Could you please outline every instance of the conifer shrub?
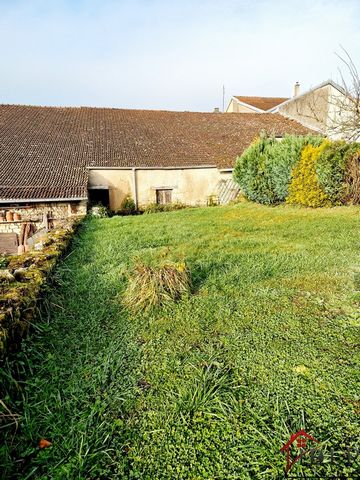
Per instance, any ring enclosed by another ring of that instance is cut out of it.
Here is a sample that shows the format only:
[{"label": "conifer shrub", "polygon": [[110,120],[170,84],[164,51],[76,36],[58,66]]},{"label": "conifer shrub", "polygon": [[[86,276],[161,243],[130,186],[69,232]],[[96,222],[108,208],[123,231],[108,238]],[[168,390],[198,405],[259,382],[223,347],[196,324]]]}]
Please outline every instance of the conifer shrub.
[{"label": "conifer shrub", "polygon": [[292,204],[297,204],[312,207],[316,207],[331,206],[331,198],[324,190],[324,188],[320,185],[316,169],[318,159],[328,145],[328,141],[326,140],[319,146],[307,145],[302,152],[300,160],[294,168],[291,175],[291,182],[289,186],[289,195],[287,199],[287,203]]},{"label": "conifer shrub", "polygon": [[267,137],[266,135],[261,135],[260,138],[256,139],[250,146],[237,160],[234,172],[234,179],[240,186],[245,196],[249,199],[253,201],[265,204],[275,203],[275,199],[271,191],[272,191],[266,171],[266,160],[268,155],[268,151],[272,144],[275,143],[275,139]]},{"label": "conifer shrub", "polygon": [[334,142],[328,142],[316,160],[315,168],[319,184],[327,196],[332,205],[337,205],[343,203],[345,200],[346,185],[345,181],[346,165],[346,153],[350,146],[343,141],[336,141]]},{"label": "conifer shrub", "polygon": [[291,173],[294,166],[300,159],[303,148],[307,145],[319,146],[324,141],[322,137],[307,135],[309,136],[303,136],[287,135],[280,141],[275,142],[269,152],[268,168],[275,195],[279,202],[284,202],[288,194],[288,190],[291,179]]},{"label": "conifer shrub", "polygon": [[345,183],[344,200],[349,203],[356,204],[360,204],[360,143],[352,143],[347,150],[344,157],[345,163],[345,174],[344,181]]},{"label": "conifer shrub", "polygon": [[234,172],[234,179],[240,186],[244,195],[249,199],[264,204],[276,204],[285,201],[288,194],[288,189],[291,179],[291,173],[294,166],[300,159],[301,152],[304,146],[310,144],[316,146],[320,145],[323,139],[317,136],[304,136],[286,135],[281,141],[277,141],[273,136],[269,136],[262,134],[237,160]]}]

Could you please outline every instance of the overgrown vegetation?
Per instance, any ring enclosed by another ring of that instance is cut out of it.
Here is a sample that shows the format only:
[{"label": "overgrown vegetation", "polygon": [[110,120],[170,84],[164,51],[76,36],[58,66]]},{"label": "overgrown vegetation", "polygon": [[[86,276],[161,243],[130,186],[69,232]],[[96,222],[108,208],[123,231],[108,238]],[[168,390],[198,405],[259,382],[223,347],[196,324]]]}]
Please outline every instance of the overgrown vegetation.
[{"label": "overgrown vegetation", "polygon": [[119,211],[117,211],[117,214],[124,215],[132,215],[136,213],[136,206],[134,200],[130,196],[126,196],[121,203],[121,205]]},{"label": "overgrown vegetation", "polygon": [[[75,240],[73,252],[55,269],[57,287],[50,291],[35,330],[23,345],[23,351],[0,371],[5,402],[13,417],[3,415],[1,452],[2,478],[107,479],[263,479],[282,478],[286,461],[279,449],[295,431],[303,428],[317,439],[324,456],[324,463],[311,466],[307,457],[292,470],[292,475],[309,478],[357,478],[358,464],[353,449],[349,460],[346,449],[359,447],[359,395],[356,377],[359,367],[358,355],[359,261],[358,253],[359,207],[310,210],[287,206],[271,208],[246,202],[230,207],[199,208],[148,216],[134,216],[88,220]],[[156,257],[177,262],[183,258],[192,275],[193,293],[160,308],[134,311],[123,306],[122,298],[128,284],[127,275],[133,268],[135,257],[147,264]],[[49,440],[53,444],[44,450],[38,447],[39,439]]]},{"label": "overgrown vegetation", "polygon": [[22,339],[27,332],[32,321],[37,313],[37,307],[41,292],[46,283],[48,276],[59,258],[68,246],[73,235],[76,224],[70,223],[49,232],[42,251],[36,251],[24,254],[0,258],[0,309],[0,359],[4,356],[8,348],[12,350],[18,348]]},{"label": "overgrown vegetation", "polygon": [[181,210],[185,208],[189,208],[189,206],[180,202],[171,202],[173,203],[162,204],[154,203],[150,203],[146,205],[141,208],[141,211],[146,214],[164,212],[168,212],[172,211]]},{"label": "overgrown vegetation", "polygon": [[91,215],[96,218],[104,218],[109,217],[110,213],[109,208],[101,204],[97,204],[92,206],[90,212]]},{"label": "overgrown vegetation", "polygon": [[127,306],[133,310],[147,310],[153,307],[172,303],[179,299],[186,294],[190,293],[191,286],[190,273],[184,262],[178,263],[166,261],[162,261],[159,265],[149,265],[140,260],[136,264],[129,278],[128,286],[124,296],[124,301]]},{"label": "overgrown vegetation", "polygon": [[359,203],[360,194],[359,165],[360,148],[358,143],[348,144],[341,141],[332,142],[315,136],[287,136],[280,141],[266,135],[262,135],[238,158],[234,172],[234,178],[239,184],[247,198],[253,201],[264,204],[277,204],[285,201],[302,205],[316,207],[342,204],[347,203]]}]

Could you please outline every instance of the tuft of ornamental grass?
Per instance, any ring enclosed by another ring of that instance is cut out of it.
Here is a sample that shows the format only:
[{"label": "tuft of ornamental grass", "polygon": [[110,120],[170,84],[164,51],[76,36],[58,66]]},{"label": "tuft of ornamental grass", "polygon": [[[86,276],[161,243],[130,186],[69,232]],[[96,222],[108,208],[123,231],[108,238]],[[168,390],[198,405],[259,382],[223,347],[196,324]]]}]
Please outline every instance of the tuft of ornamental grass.
[{"label": "tuft of ornamental grass", "polygon": [[178,300],[184,295],[190,293],[191,287],[191,279],[190,272],[185,263],[177,263],[168,261],[164,262],[157,266],[147,265],[141,261],[137,261],[133,271],[129,276],[129,280],[127,288],[124,295],[124,304],[133,310],[147,310],[156,306],[160,306],[173,303]]}]

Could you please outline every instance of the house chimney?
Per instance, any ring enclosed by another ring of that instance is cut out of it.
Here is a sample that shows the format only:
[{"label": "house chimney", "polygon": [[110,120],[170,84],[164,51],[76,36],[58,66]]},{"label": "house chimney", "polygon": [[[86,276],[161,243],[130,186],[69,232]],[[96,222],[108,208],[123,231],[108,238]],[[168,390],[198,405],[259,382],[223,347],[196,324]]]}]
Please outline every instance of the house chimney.
[{"label": "house chimney", "polygon": [[296,82],[294,86],[294,97],[298,96],[300,93],[300,86],[299,82]]},{"label": "house chimney", "polygon": [[214,110],[213,114],[214,113],[220,113],[220,111],[219,107],[215,107]]}]

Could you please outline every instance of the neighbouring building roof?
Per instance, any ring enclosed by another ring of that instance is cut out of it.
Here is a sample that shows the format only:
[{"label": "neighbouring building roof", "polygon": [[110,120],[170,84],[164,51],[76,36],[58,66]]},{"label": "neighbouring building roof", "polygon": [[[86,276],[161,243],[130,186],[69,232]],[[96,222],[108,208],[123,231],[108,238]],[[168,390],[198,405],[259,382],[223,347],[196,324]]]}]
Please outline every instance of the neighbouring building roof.
[{"label": "neighbouring building roof", "polygon": [[235,96],[235,98],[241,102],[256,108],[260,110],[265,111],[269,110],[286,101],[290,99],[287,97],[268,97],[246,96]]},{"label": "neighbouring building roof", "polygon": [[87,197],[88,167],[165,167],[216,166],[220,168],[233,167],[236,156],[242,153],[262,130],[278,135],[287,133],[305,134],[310,131],[298,123],[277,114],[247,114],[227,115],[212,113],[201,113],[115,109],[105,108],[67,108],[0,105],[0,201],[7,201],[39,199],[78,199]]}]

